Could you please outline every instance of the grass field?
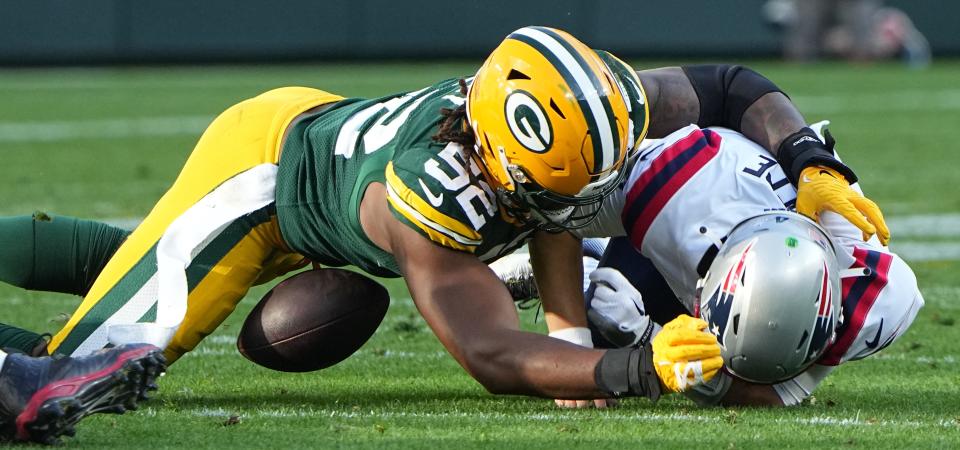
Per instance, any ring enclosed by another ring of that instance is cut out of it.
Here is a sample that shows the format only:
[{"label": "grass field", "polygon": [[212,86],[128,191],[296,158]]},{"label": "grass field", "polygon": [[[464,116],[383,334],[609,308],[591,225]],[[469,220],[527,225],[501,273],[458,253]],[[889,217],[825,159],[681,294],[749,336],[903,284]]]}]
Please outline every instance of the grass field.
[{"label": "grass field", "polygon": [[[809,404],[787,410],[747,409],[698,409],[682,398],[667,398],[655,406],[644,400],[628,400],[615,410],[558,411],[549,400],[491,396],[461,370],[420,319],[401,282],[390,282],[393,300],[387,318],[373,339],[356,355],[336,367],[310,374],[279,374],[250,364],[236,352],[234,341],[243,318],[266,288],[255,289],[218,331],[169,370],[155,399],[133,414],[95,417],[84,422],[70,447],[297,448],[367,447],[442,448],[644,448],[805,448],[810,447],[957,448],[960,444],[960,377],[958,373],[960,294],[960,163],[955,136],[960,119],[960,62],[939,62],[926,71],[909,71],[899,66],[856,67],[833,65],[799,67],[768,63],[753,64],[790,93],[810,121],[830,119],[844,159],[857,170],[869,195],[882,206],[894,229],[893,250],[902,251],[916,271],[927,303],[908,333],[878,356],[842,367],[826,381]],[[34,210],[112,220],[141,218],[170,184],[205,124],[217,113],[236,101],[280,85],[307,85],[353,96],[371,96],[420,87],[438,79],[471,73],[475,65],[446,63],[411,65],[337,65],[0,71],[0,215],[30,214]],[[0,286],[1,321],[54,332],[79,302],[76,298]],[[543,328],[528,311],[523,318],[531,329]]]}]

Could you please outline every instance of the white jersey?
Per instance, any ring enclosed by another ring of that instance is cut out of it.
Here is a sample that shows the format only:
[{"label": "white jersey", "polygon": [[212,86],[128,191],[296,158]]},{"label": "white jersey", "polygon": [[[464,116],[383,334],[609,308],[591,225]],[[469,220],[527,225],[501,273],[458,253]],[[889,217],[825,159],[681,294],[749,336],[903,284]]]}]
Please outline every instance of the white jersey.
[{"label": "white jersey", "polygon": [[[638,150],[623,189],[606,200],[597,222],[581,232],[584,237],[626,235],[637,249],[653,263],[676,295],[690,312],[694,311],[697,281],[704,275],[720,246],[733,227],[744,220],[769,210],[795,209],[796,189],[787,179],[782,169],[766,150],[736,132],[721,128],[702,129],[692,125],[677,131],[660,141]],[[911,324],[923,302],[913,273],[903,261],[874,239],[864,243],[860,230],[835,213],[823,213],[820,222],[837,243],[839,266],[843,269],[870,269],[867,275],[843,279],[842,321],[837,328],[837,339],[818,362],[821,366],[835,366],[843,362],[863,358],[887,346]]]}]

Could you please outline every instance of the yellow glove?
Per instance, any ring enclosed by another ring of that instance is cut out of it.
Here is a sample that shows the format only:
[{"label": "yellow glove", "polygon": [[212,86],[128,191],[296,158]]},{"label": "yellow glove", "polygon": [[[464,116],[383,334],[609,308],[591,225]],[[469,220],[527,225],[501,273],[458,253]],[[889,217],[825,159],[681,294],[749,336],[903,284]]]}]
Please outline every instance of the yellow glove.
[{"label": "yellow glove", "polygon": [[838,213],[861,230],[865,241],[872,235],[876,233],[882,245],[888,245],[890,234],[879,207],[873,202],[851,188],[846,179],[839,173],[831,168],[820,166],[810,166],[802,170],[798,181],[797,212],[806,216],[816,221],[821,212],[828,210]]},{"label": "yellow glove", "polygon": [[663,389],[670,392],[682,392],[689,388],[712,379],[723,365],[720,348],[716,336],[706,331],[707,325],[705,321],[686,315],[681,315],[665,325],[652,341],[654,367],[660,379]]}]

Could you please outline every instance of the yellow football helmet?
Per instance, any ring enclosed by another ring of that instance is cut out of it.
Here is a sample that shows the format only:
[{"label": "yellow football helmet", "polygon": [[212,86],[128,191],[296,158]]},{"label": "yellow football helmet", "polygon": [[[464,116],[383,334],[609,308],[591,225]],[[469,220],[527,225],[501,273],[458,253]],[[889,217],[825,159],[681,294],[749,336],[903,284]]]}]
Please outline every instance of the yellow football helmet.
[{"label": "yellow football helmet", "polygon": [[466,101],[468,121],[475,135],[479,154],[502,204],[516,217],[525,218],[532,216],[548,228],[568,229],[586,225],[595,215],[603,198],[617,186],[624,175],[623,165],[629,149],[637,141],[636,126],[646,130],[646,124],[631,123],[631,109],[643,108],[642,119],[646,122],[646,107],[636,74],[630,73],[641,101],[631,104],[626,87],[597,53],[566,32],[544,27],[524,27],[510,34],[492,53],[478,71],[470,86]]}]

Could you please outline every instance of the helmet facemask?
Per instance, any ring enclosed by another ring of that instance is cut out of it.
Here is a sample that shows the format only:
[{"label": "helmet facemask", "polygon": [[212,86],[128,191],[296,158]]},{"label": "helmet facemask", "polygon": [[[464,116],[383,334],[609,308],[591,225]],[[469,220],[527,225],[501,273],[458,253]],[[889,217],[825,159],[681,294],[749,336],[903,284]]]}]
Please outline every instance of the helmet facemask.
[{"label": "helmet facemask", "polygon": [[539,187],[525,176],[519,167],[514,166],[509,169],[515,179],[519,178],[527,182],[514,182],[514,192],[504,188],[498,189],[498,196],[503,206],[509,210],[511,215],[534,225],[539,229],[550,232],[557,232],[582,228],[590,224],[599,213],[604,199],[621,185],[626,171],[618,170],[604,178],[588,185],[576,196],[561,195]]}]

